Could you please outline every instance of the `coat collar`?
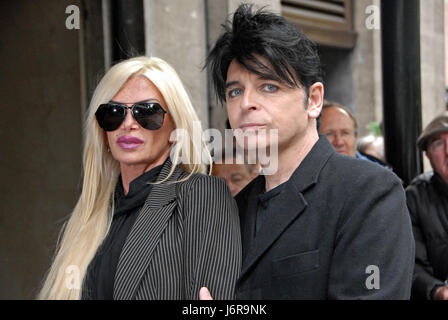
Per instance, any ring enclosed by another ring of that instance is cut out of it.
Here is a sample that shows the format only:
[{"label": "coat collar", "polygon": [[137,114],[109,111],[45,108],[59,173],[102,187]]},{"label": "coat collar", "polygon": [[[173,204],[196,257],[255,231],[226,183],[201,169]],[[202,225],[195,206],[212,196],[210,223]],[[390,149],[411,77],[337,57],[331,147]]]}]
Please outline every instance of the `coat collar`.
[{"label": "coat collar", "polygon": [[448,185],[438,173],[434,171],[433,175],[431,178],[432,183],[436,186],[436,188],[440,190],[440,191],[443,195],[448,196]]},{"label": "coat collar", "polygon": [[324,135],[320,135],[319,139],[308,154],[304,159],[299,166],[294,172],[291,177],[289,181],[294,184],[298,191],[301,192],[305,191],[307,188],[317,183],[321,171],[331,156],[336,153],[332,145]]},{"label": "coat collar", "polygon": [[[271,245],[280,237],[283,232],[292,222],[298,218],[308,205],[304,197],[303,193],[317,183],[319,178],[320,173],[330,157],[336,152],[325,136],[320,136],[319,139],[288,181],[286,182],[282,192],[277,197],[273,199],[274,203],[272,205],[273,210],[266,219],[261,227],[256,238],[252,238],[256,217],[246,215],[241,213],[243,238],[243,259],[242,272],[240,278],[241,280],[245,275]],[[248,191],[247,201],[249,205],[253,205],[253,201],[256,201],[260,190],[264,190],[264,186],[260,189],[265,180],[264,176],[259,176]]]},{"label": "coat collar", "polygon": [[[176,206],[176,188],[177,184],[173,183],[183,176],[185,172],[180,166],[176,166],[172,175],[165,183],[154,185],[139,214],[128,236],[121,252],[115,276],[114,289],[114,299],[119,300],[130,299],[134,298],[139,284],[150,262],[161,235],[165,229],[168,221],[172,214]],[[167,177],[173,165],[169,157],[164,164],[156,181],[161,181]]]}]

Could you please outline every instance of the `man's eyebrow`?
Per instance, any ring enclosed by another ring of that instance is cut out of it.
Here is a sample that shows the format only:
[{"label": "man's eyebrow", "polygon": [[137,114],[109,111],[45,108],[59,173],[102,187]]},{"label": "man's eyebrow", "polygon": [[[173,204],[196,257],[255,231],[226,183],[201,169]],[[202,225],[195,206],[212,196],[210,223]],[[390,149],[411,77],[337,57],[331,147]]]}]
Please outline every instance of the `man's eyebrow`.
[{"label": "man's eyebrow", "polygon": [[[256,78],[259,80],[269,80],[279,82],[279,79],[277,77],[269,75],[260,75]],[[227,83],[226,84],[225,88],[227,89],[227,88],[240,83],[239,81],[235,80],[236,81],[231,81]]]},{"label": "man's eyebrow", "polygon": [[259,75],[258,78],[260,80],[270,80],[274,81],[279,82],[279,79],[276,77],[272,75],[265,74],[263,75]]},{"label": "man's eyebrow", "polygon": [[233,81],[226,83],[225,89],[226,89],[234,85],[240,84],[239,83],[239,81]]},{"label": "man's eyebrow", "polygon": [[235,172],[231,174],[231,177],[239,177],[243,175],[239,172]]},{"label": "man's eyebrow", "polygon": [[430,145],[434,142],[438,140],[442,140],[442,137],[438,136],[440,137],[433,137],[428,140],[428,145]]}]

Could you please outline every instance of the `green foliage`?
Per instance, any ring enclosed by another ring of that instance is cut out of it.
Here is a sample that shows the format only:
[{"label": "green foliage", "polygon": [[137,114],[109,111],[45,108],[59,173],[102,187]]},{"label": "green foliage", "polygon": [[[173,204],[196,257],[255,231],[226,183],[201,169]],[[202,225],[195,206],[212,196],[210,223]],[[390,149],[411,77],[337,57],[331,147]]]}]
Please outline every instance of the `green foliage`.
[{"label": "green foliage", "polygon": [[371,134],[377,137],[382,136],[382,134],[380,126],[377,122],[372,122],[367,125],[367,129],[369,130]]}]

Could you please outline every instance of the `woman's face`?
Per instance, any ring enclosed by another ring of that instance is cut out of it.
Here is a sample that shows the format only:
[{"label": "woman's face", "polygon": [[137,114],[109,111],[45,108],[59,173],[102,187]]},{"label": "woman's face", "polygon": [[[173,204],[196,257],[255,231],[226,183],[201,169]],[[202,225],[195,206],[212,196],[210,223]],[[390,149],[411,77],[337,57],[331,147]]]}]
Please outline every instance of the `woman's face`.
[{"label": "woman's face", "polygon": [[[169,141],[170,134],[176,128],[170,115],[166,114],[161,128],[157,130],[149,130],[142,127],[133,117],[130,109],[126,109],[126,117],[120,127],[114,131],[106,132],[108,144],[113,157],[120,162],[121,170],[129,168],[146,171],[163,163],[169,155],[171,143]],[[129,79],[111,100],[116,103],[120,103],[130,107],[137,102],[156,102],[160,104],[164,110],[169,111],[163,97],[155,85],[146,76],[136,76]]]}]

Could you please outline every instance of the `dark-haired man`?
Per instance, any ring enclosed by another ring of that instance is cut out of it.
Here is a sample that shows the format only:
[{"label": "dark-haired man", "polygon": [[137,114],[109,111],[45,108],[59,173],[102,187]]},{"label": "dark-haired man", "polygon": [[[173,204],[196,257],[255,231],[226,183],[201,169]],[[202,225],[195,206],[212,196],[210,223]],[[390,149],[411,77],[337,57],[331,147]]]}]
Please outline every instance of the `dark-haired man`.
[{"label": "dark-haired man", "polygon": [[[321,112],[324,91],[318,54],[314,44],[300,31],[283,17],[264,11],[253,12],[251,5],[242,5],[235,12],[232,23],[227,23],[225,32],[218,40],[208,58],[217,95],[226,104],[231,127],[259,138],[257,132],[278,130],[278,171],[271,175],[260,175],[238,194],[236,198],[239,207],[243,245],[243,260],[242,271],[236,287],[236,298],[241,299],[409,299],[413,266],[414,247],[411,225],[401,182],[394,174],[376,165],[337,154],[325,136],[319,136],[316,127],[316,120]],[[207,290],[203,289],[200,294],[201,299],[209,298]],[[266,148],[277,142],[266,139]]]}]

